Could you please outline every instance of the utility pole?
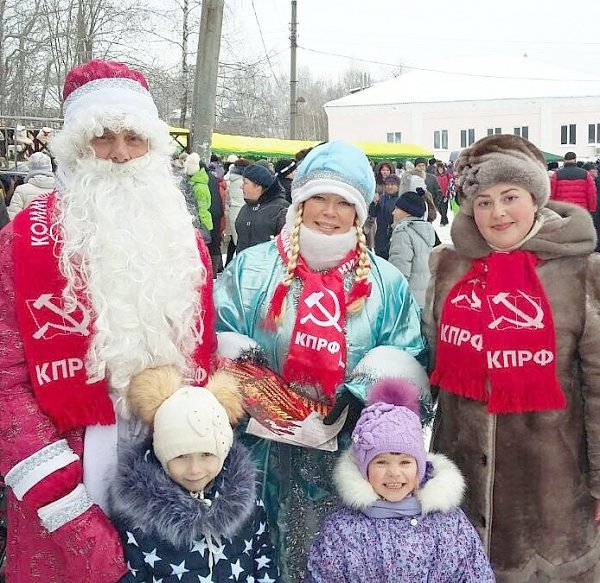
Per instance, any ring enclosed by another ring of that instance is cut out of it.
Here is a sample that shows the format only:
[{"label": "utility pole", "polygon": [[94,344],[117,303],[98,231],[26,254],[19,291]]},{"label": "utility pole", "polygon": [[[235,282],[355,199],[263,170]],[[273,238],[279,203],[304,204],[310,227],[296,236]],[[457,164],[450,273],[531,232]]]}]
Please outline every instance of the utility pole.
[{"label": "utility pole", "polygon": [[296,139],[297,103],[297,81],[296,60],[297,38],[297,0],[291,0],[291,8],[292,12],[291,19],[291,30],[290,39],[291,43],[290,66],[290,101],[289,110],[290,114],[289,127],[289,139]]},{"label": "utility pole", "polygon": [[182,53],[181,74],[183,90],[180,102],[180,112],[179,127],[184,128],[186,124],[189,99],[189,80],[188,55],[189,21],[189,0],[183,0],[182,46]]},{"label": "utility pole", "polygon": [[192,151],[197,152],[202,160],[208,164],[215,119],[217,78],[224,5],[224,0],[203,0],[200,27],[196,64],[192,110]]}]

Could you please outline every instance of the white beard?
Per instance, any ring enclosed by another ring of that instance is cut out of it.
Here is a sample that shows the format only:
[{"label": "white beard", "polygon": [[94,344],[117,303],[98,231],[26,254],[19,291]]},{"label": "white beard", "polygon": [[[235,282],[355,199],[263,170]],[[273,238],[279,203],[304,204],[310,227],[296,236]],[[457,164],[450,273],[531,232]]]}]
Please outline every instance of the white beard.
[{"label": "white beard", "polygon": [[86,369],[90,379],[108,378],[112,389],[121,397],[125,395],[131,376],[147,367],[173,363],[184,373],[189,372],[191,354],[203,331],[194,329],[200,308],[199,290],[206,277],[206,271],[201,262],[191,218],[170,170],[168,157],[151,152],[124,164],[92,158],[81,159],[60,187],[61,213],[58,219],[63,229],[63,244],[59,260],[61,272],[68,281],[62,296],[74,307],[75,291],[86,293],[94,312],[94,330],[86,360]]}]

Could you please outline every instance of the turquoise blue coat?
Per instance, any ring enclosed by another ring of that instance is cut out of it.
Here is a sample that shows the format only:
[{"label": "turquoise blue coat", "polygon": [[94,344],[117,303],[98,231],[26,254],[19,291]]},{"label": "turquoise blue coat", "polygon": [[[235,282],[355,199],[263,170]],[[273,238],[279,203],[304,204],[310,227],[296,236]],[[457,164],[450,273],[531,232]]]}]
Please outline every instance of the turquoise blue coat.
[{"label": "turquoise blue coat", "polygon": [[[263,477],[263,497],[285,581],[302,580],[307,552],[324,516],[337,506],[338,500],[330,477],[337,454],[282,444],[245,435],[242,440],[252,451]],[[366,399],[369,386],[381,376],[408,376],[420,384],[426,383],[426,374],[412,356],[424,362],[427,350],[421,332],[419,308],[410,293],[406,279],[394,266],[370,253],[372,292],[359,314],[348,317],[346,325],[347,353],[346,381],[337,390],[347,389],[362,400]],[[295,322],[296,305],[300,294],[300,282],[296,279],[287,296],[284,324],[275,332],[265,330],[261,325],[264,320],[276,286],[283,280],[285,269],[274,240],[247,249],[237,256],[219,277],[215,286],[215,304],[217,316],[217,332],[235,332],[241,348],[247,339],[253,339],[264,352],[270,367],[278,373],[282,372]],[[349,273],[345,281],[346,289],[350,289],[355,273]],[[220,351],[231,356],[231,350],[219,340]],[[318,389],[310,388],[316,399],[321,398]],[[341,444],[348,438],[343,434],[340,439]],[[380,347],[388,347],[382,355]]]}]

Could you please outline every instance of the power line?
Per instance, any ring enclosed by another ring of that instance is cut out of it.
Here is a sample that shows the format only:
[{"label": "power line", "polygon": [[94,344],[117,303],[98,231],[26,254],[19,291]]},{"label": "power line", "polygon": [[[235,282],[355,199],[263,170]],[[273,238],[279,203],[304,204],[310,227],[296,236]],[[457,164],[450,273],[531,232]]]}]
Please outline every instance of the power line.
[{"label": "power line", "polygon": [[427,68],[412,66],[396,63],[392,63],[377,61],[341,54],[322,51],[298,45],[298,48],[309,52],[342,58],[374,64],[398,68],[437,73],[452,75],[458,75],[472,77],[495,79],[543,81],[580,82],[591,82],[596,81],[600,82],[600,79],[565,79],[534,77],[501,76],[484,74],[470,73]]},{"label": "power line", "polygon": [[275,73],[270,59],[264,39],[259,19],[256,10],[254,3],[254,0],[252,0],[251,3],[255,16],[259,31],[262,43],[266,58],[270,68],[273,78],[275,81],[279,90],[283,93],[283,90]]}]

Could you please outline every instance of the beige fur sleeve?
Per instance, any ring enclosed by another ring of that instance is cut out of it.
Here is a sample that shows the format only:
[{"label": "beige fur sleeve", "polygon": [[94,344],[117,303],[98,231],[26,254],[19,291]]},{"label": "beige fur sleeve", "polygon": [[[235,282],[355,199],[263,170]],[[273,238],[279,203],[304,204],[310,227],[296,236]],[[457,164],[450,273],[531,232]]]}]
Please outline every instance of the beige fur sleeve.
[{"label": "beige fur sleeve", "polygon": [[585,323],[583,333],[579,345],[579,352],[584,383],[585,415],[585,428],[587,439],[588,460],[590,469],[590,489],[592,494],[596,499],[600,499],[600,254],[592,253],[589,258],[586,280],[586,292]]},{"label": "beige fur sleeve", "polygon": [[435,361],[435,355],[437,340],[437,331],[438,323],[435,317],[435,309],[439,300],[438,288],[437,284],[440,264],[451,259],[450,247],[446,245],[442,245],[433,249],[429,259],[429,264],[431,275],[429,282],[422,314],[423,331],[429,344],[429,362],[430,373],[433,368]]}]

